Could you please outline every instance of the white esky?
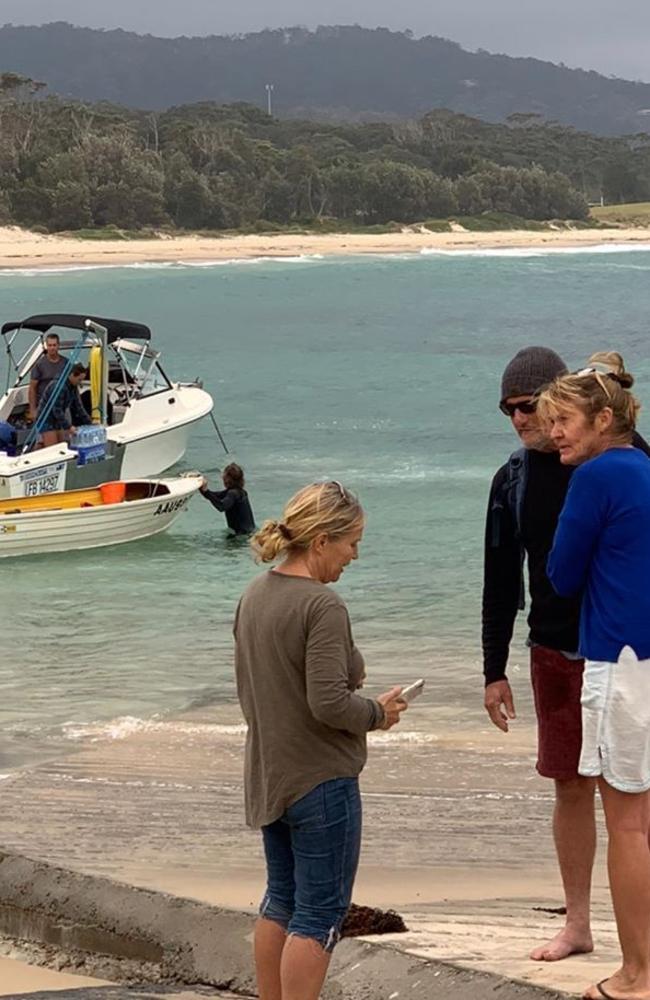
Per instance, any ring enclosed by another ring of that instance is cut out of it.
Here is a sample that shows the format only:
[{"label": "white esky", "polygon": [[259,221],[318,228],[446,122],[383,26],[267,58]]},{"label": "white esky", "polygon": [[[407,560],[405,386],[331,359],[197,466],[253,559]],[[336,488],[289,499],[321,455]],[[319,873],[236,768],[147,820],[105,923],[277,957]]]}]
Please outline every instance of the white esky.
[{"label": "white esky", "polygon": [[305,0],[173,0],[0,0],[0,23],[40,24],[58,20],[95,28],[116,28],[162,36],[226,34],[297,25],[313,28],[319,24],[359,24],[369,27],[383,26],[396,30],[411,29],[416,36],[431,34],[449,38],[472,50],[479,48],[520,56],[532,56],[626,78],[650,81],[650,0],[449,0]]}]

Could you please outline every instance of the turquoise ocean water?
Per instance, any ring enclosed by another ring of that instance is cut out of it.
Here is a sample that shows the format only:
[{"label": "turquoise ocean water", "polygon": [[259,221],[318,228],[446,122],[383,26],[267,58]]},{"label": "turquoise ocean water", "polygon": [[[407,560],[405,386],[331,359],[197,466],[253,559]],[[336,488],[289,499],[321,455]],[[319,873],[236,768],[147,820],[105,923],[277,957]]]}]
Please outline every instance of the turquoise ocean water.
[{"label": "turquoise ocean water", "polygon": [[[256,519],[279,515],[284,500],[306,481],[335,477],[359,493],[369,518],[359,562],[348,569],[339,586],[349,605],[357,641],[366,655],[373,684],[427,677],[430,697],[453,718],[476,712],[480,703],[479,611],[484,508],[491,475],[516,443],[508,422],[497,410],[499,376],[514,351],[533,342],[553,346],[575,367],[596,349],[618,348],[637,377],[641,400],[650,401],[650,248],[555,252],[503,251],[289,260],[0,273],[0,316],[3,321],[49,311],[91,312],[150,323],[167,372],[177,380],[200,376],[215,398],[215,413],[234,458],[245,467]],[[1,561],[0,772],[95,726],[127,718],[146,719],[198,706],[234,703],[230,627],[238,595],[256,570],[244,544],[227,539],[222,517],[198,496],[168,534],[138,543],[93,551]],[[200,468],[214,484],[226,459],[208,421],[197,426],[181,469]],[[524,670],[525,652],[518,641],[514,657]],[[643,415],[640,430],[650,433]]]}]

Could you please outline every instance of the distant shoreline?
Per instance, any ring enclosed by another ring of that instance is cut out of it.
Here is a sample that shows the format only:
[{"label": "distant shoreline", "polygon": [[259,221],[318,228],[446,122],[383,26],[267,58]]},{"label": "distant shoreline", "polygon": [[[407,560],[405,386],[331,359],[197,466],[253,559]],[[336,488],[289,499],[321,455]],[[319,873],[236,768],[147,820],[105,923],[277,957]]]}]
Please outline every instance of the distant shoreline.
[{"label": "distant shoreline", "polygon": [[156,239],[128,240],[87,240],[66,236],[36,234],[16,227],[0,227],[0,270],[95,266],[120,266],[132,264],[221,262],[271,257],[331,256],[361,254],[417,254],[423,251],[538,250],[557,250],[614,245],[650,245],[650,228],[622,228],[530,231],[526,230],[483,232],[456,231],[443,233],[412,231],[378,234],[371,233],[230,235],[218,238],[199,235],[166,236]]}]

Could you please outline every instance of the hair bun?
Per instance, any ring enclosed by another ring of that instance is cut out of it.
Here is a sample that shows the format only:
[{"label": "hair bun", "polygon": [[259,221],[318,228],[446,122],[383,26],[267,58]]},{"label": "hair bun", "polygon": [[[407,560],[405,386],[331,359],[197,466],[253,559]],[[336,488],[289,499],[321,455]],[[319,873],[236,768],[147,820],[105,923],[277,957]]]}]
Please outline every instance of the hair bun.
[{"label": "hair bun", "polygon": [[629,389],[634,385],[634,378],[629,372],[610,372],[607,376],[617,382],[622,388]]}]

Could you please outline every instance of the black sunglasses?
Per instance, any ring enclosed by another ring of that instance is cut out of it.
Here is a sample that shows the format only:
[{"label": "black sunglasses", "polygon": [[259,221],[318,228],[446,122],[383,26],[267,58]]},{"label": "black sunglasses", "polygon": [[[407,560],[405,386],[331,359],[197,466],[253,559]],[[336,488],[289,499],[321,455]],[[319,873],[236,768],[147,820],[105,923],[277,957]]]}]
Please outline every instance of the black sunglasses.
[{"label": "black sunglasses", "polygon": [[499,408],[502,413],[510,418],[514,416],[515,412],[518,411],[523,414],[528,415],[535,413],[537,406],[537,399],[530,399],[532,400],[515,403],[508,403],[503,401],[499,404]]}]

